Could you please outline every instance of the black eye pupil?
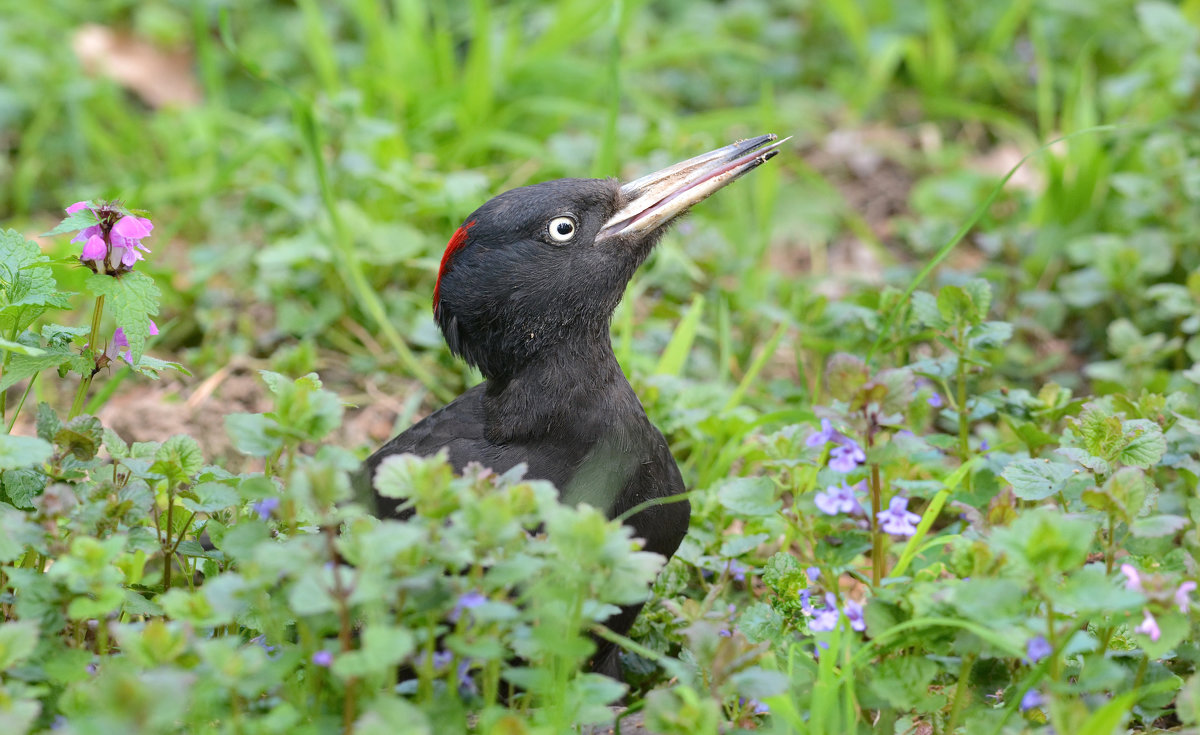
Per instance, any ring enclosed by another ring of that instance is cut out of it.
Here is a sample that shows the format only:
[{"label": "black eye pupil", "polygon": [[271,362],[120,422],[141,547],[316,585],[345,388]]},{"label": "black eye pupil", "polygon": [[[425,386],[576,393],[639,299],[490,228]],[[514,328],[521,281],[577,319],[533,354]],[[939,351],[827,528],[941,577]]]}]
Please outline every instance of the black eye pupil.
[{"label": "black eye pupil", "polygon": [[561,235],[569,235],[573,230],[573,225],[568,222],[560,222],[557,226],[557,232]]}]

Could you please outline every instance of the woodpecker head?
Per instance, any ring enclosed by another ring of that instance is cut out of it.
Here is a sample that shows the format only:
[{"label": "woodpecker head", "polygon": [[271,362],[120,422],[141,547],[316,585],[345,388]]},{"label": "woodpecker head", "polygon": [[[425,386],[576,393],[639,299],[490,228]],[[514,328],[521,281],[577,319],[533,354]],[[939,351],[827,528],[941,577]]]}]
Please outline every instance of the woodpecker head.
[{"label": "woodpecker head", "polygon": [[443,257],[433,300],[434,315],[452,352],[478,367],[487,378],[507,378],[543,350],[569,348],[584,341],[606,338],[610,318],[632,276],[673,221],[698,202],[779,153],[775,135],[763,135],[701,155],[623,185],[613,179],[562,179],[511,190],[496,196],[471,214],[452,236]]}]

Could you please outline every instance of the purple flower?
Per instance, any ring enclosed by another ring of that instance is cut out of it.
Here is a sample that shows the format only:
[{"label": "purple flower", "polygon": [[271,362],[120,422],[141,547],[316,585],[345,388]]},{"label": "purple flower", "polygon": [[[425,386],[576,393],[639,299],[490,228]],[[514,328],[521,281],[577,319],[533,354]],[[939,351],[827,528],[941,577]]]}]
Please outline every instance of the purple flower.
[{"label": "purple flower", "polygon": [[820,576],[820,569],[815,566],[811,566],[806,569],[806,574],[810,582],[814,582],[818,580]]},{"label": "purple flower", "polygon": [[866,626],[863,609],[861,604],[853,600],[847,600],[844,607],[844,612],[853,630],[860,632],[864,631]]},{"label": "purple flower", "polygon": [[[83,244],[79,259],[97,273],[118,275],[129,270],[150,251],[141,241],[152,233],[154,226],[150,219],[126,213],[124,209],[112,203],[95,206],[89,201],[81,201],[67,207],[68,214],[74,214],[85,208],[89,209],[95,217],[95,223],[82,229],[70,241]],[[113,259],[118,264],[114,268]]]},{"label": "purple flower", "polygon": [[261,634],[248,640],[249,643],[254,644],[262,648],[267,653],[270,658],[276,658],[270,654],[274,654],[278,650],[278,646],[271,646],[266,643],[265,634]]},{"label": "purple flower", "polygon": [[93,234],[88,238],[82,250],[80,258],[85,261],[98,261],[103,260],[107,253],[107,246],[102,237],[97,234]]},{"label": "purple flower", "polygon": [[1194,581],[1186,581],[1181,583],[1174,595],[1174,599],[1179,608],[1182,613],[1187,614],[1190,606],[1190,601],[1189,594],[1197,588],[1197,583]]},{"label": "purple flower", "polygon": [[878,513],[876,518],[882,530],[886,533],[903,536],[911,536],[915,534],[917,529],[913,524],[920,520],[920,516],[907,510],[908,499],[897,495],[890,500],[888,509]]},{"label": "purple flower", "polygon": [[985,439],[980,442],[980,451],[985,452],[989,451],[990,445],[988,441]]},{"label": "purple flower", "polygon": [[1025,693],[1020,702],[1020,710],[1024,712],[1034,708],[1041,707],[1044,703],[1044,699],[1040,692],[1036,689],[1030,689]]},{"label": "purple flower", "polygon": [[1144,620],[1140,625],[1135,628],[1135,632],[1146,634],[1152,641],[1158,641],[1161,635],[1161,631],[1157,622],[1153,615],[1148,610],[1144,610]]},{"label": "purple flower", "polygon": [[1135,590],[1140,592],[1144,592],[1138,571],[1131,565],[1127,563],[1121,565],[1120,569],[1121,573],[1127,577],[1127,581],[1126,585],[1127,589]]},{"label": "purple flower", "polygon": [[251,504],[251,509],[258,515],[261,520],[267,520],[280,505],[280,499],[277,497],[268,497]]},{"label": "purple flower", "polygon": [[756,699],[750,698],[739,697],[738,707],[749,707],[752,714],[759,715],[770,713],[770,708],[765,704]]},{"label": "purple flower", "polygon": [[1053,648],[1044,636],[1039,635],[1030,639],[1027,643],[1027,661],[1032,664],[1042,660],[1053,652]]},{"label": "purple flower", "polygon": [[822,632],[834,630],[837,625],[839,614],[836,604],[836,597],[831,593],[826,593],[824,600],[825,604],[823,608],[814,611],[812,615],[813,619],[809,623],[809,629],[814,632]]},{"label": "purple flower", "polygon": [[67,207],[65,211],[69,214],[73,214],[78,211],[82,209],[90,207],[90,201],[83,201],[77,202]]},{"label": "purple flower", "polygon": [[943,406],[944,402],[940,394],[934,391],[927,400],[928,405],[935,408],[939,408]]},{"label": "purple flower", "polygon": [[725,563],[724,572],[736,581],[741,582],[745,581],[746,572],[749,571],[749,567],[735,560],[731,559]]},{"label": "purple flower", "polygon": [[450,651],[444,650],[440,650],[433,653],[431,662],[434,669],[439,672],[446,669],[453,662],[454,654]]},{"label": "purple flower", "polygon": [[334,658],[333,653],[327,650],[321,650],[314,653],[312,657],[312,663],[318,666],[327,668],[331,666]]},{"label": "purple flower", "polygon": [[810,603],[812,589],[806,588],[799,591],[799,596],[801,609],[803,613],[810,616],[814,614],[814,610]]},{"label": "purple flower", "polygon": [[814,497],[814,503],[820,511],[828,515],[836,515],[840,513],[852,513],[861,511],[861,507],[858,502],[855,495],[855,488],[849,486],[843,481],[840,486],[828,486],[825,491],[816,493]]},{"label": "purple flower", "polygon": [[468,659],[463,659],[460,663],[456,672],[458,681],[458,685],[460,694],[470,695],[474,695],[478,694],[478,690],[474,680],[470,675],[471,661]]},{"label": "purple flower", "polygon": [[477,591],[470,591],[460,596],[448,617],[451,622],[457,622],[465,610],[471,610],[476,608],[488,601],[487,596]]},{"label": "purple flower", "polygon": [[806,439],[806,446],[811,447],[820,447],[831,441],[837,441],[843,436],[833,428],[829,419],[821,418],[821,430]]},{"label": "purple flower", "polygon": [[725,638],[731,638],[733,634],[731,629],[723,628],[718,631],[718,636]]},{"label": "purple flower", "polygon": [[829,467],[837,472],[848,473],[866,460],[866,455],[859,445],[853,440],[843,436],[843,442],[831,449]]}]

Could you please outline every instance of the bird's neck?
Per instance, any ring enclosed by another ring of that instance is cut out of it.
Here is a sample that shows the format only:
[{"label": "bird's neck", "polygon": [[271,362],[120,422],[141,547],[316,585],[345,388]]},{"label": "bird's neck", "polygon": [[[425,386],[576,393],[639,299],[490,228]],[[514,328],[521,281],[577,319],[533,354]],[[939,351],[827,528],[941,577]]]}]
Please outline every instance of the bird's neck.
[{"label": "bird's neck", "polygon": [[488,379],[484,402],[486,429],[489,439],[498,443],[523,442],[557,434],[570,441],[569,435],[606,421],[610,414],[633,412],[644,413],[614,355],[609,336],[606,330],[602,335],[565,342],[539,353],[506,376],[495,376]]}]

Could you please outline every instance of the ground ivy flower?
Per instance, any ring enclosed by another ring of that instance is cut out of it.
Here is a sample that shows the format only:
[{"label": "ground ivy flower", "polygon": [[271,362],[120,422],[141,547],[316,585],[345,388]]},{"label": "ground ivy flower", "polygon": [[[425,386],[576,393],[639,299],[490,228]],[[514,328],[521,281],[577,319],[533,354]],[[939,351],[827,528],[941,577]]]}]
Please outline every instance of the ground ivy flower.
[{"label": "ground ivy flower", "polygon": [[860,464],[865,462],[866,456],[863,450],[854,440],[844,437],[844,442],[830,450],[830,456],[829,467],[834,470],[843,474],[851,471]]},{"label": "ground ivy flower", "polygon": [[433,667],[435,671],[440,671],[444,670],[452,663],[454,656],[453,652],[445,650],[438,650],[433,653],[431,661]]},{"label": "ground ivy flower", "polygon": [[810,600],[812,592],[811,588],[807,588],[800,590],[799,595],[801,611],[806,615],[810,616],[814,614],[814,609],[811,605]]},{"label": "ground ivy flower", "polygon": [[866,627],[863,608],[861,604],[853,600],[847,600],[844,607],[844,612],[850,623],[852,630],[860,632],[865,631]]},{"label": "ground ivy flower", "polygon": [[1027,643],[1027,659],[1029,663],[1036,663],[1052,653],[1053,649],[1052,647],[1044,636],[1039,635],[1030,639]]},{"label": "ground ivy flower", "polygon": [[258,515],[261,520],[267,520],[280,505],[280,499],[276,497],[268,497],[251,504],[251,509]]},{"label": "ground ivy flower", "polygon": [[857,442],[834,429],[829,419],[822,418],[821,423],[821,429],[806,439],[806,447],[820,447],[830,443],[836,444],[830,451],[829,460],[829,467],[840,473],[847,473],[865,461],[866,457],[861,447]]},{"label": "ground ivy flower", "polygon": [[815,566],[811,566],[806,569],[806,574],[810,582],[814,582],[818,580],[820,576],[820,569]]},{"label": "ground ivy flower", "polygon": [[1120,570],[1127,578],[1126,589],[1135,590],[1140,592],[1144,592],[1138,571],[1131,565],[1127,563],[1121,565]]},{"label": "ground ivy flower", "polygon": [[311,660],[315,665],[327,668],[331,666],[334,658],[333,653],[327,650],[321,650],[314,653]]},{"label": "ground ivy flower", "polygon": [[879,512],[876,517],[881,529],[886,533],[903,536],[913,536],[917,530],[914,524],[920,520],[920,516],[907,510],[908,499],[897,495],[890,500],[888,509]]},{"label": "ground ivy flower", "polygon": [[726,563],[724,570],[732,579],[738,582],[744,582],[746,577],[746,573],[750,568],[734,559],[730,559]]},{"label": "ground ivy flower", "polygon": [[1135,628],[1135,632],[1146,634],[1153,642],[1159,640],[1161,633],[1160,628],[1155,618],[1148,610],[1144,610],[1144,619],[1142,623]]},{"label": "ground ivy flower", "polygon": [[824,600],[824,607],[818,610],[814,610],[812,615],[813,619],[809,623],[809,629],[814,632],[822,632],[834,630],[837,625],[839,614],[836,604],[836,599],[833,593],[826,593]]},{"label": "ground ivy flower", "polygon": [[1040,692],[1036,689],[1029,689],[1022,698],[1020,702],[1020,710],[1024,712],[1034,708],[1041,707],[1044,703],[1044,699]]},{"label": "ground ivy flower", "polygon": [[488,601],[487,596],[477,591],[471,591],[460,596],[448,617],[451,622],[457,622],[464,611],[475,609]]},{"label": "ground ivy flower", "polygon": [[820,511],[828,515],[836,515],[840,513],[854,513],[862,510],[856,498],[855,489],[863,486],[861,482],[852,488],[843,481],[840,486],[828,486],[825,491],[816,493],[814,497],[814,503]]},{"label": "ground ivy flower", "polygon": [[1187,614],[1190,607],[1190,593],[1198,587],[1196,581],[1186,581],[1181,583],[1174,595],[1174,600],[1182,613]]},{"label": "ground ivy flower", "polygon": [[932,407],[937,408],[941,408],[944,404],[943,399],[939,393],[935,392],[929,396],[927,400],[927,404]]}]

